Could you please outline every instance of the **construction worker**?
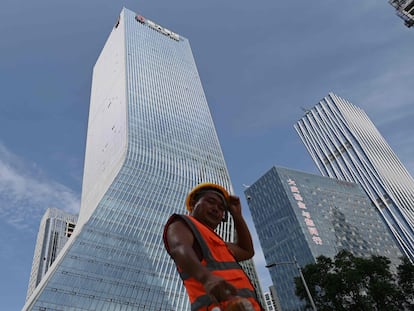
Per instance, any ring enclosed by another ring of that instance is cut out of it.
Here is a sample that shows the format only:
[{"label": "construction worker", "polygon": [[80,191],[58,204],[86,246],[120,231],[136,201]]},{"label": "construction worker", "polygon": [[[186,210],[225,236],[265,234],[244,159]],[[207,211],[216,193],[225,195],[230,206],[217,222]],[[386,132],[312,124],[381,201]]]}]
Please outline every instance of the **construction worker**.
[{"label": "construction worker", "polygon": [[[251,309],[236,308],[231,310],[263,310],[256,298],[253,286],[245,273],[237,262],[252,258],[254,254],[252,239],[248,228],[242,214],[240,199],[236,196],[231,195],[220,185],[209,183],[202,183],[191,190],[186,199],[186,206],[191,215],[183,215],[173,214],[166,223],[164,230],[164,242],[166,249],[175,262],[189,297],[192,311],[209,310],[230,310],[229,304],[234,304],[235,297],[244,297]],[[237,239],[235,243],[226,242],[214,231],[222,221],[226,221],[229,212],[234,220]]]}]

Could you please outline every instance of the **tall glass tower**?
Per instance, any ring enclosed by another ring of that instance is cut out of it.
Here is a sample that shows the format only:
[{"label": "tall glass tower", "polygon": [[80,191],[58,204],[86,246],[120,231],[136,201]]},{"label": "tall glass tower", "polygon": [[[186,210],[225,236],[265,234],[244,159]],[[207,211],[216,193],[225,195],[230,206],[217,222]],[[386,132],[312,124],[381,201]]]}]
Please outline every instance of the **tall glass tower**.
[{"label": "tall glass tower", "polygon": [[[184,201],[189,189],[201,182],[219,183],[232,192],[232,188],[225,162],[188,40],[180,35],[142,16],[123,9],[94,67],[92,84],[80,215],[73,236],[26,304],[22,310],[160,310],[165,311],[190,310],[188,299],[173,262],[165,250],[162,241],[163,226],[172,213],[185,213]],[[218,231],[228,242],[234,240],[234,225],[231,219],[221,225]]]},{"label": "tall glass tower", "polygon": [[272,294],[275,300],[279,302],[282,310],[300,311],[305,309],[305,303],[296,296],[295,291],[294,277],[298,277],[299,273],[295,260],[302,267],[315,261],[318,256],[322,255],[333,258],[340,250],[348,250],[357,257],[384,256],[390,259],[393,271],[400,263],[399,257],[403,254],[399,251],[398,246],[378,212],[360,185],[348,182],[280,167],[273,167],[244,191],[257,232],[264,255],[274,287]]},{"label": "tall glass tower", "polygon": [[316,106],[306,112],[304,116],[295,124],[295,128],[321,173],[325,176],[358,183],[361,185],[381,214],[386,223],[398,242],[402,251],[414,262],[414,181],[401,162],[363,110],[334,94],[330,93],[327,97],[323,98]]}]

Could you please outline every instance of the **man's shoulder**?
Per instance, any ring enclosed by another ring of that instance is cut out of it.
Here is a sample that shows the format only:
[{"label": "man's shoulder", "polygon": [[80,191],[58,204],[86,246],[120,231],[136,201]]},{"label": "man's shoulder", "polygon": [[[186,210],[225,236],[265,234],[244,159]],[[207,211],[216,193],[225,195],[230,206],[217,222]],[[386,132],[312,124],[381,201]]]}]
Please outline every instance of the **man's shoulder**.
[{"label": "man's shoulder", "polygon": [[183,220],[189,216],[182,214],[177,214],[175,213],[171,215],[168,219],[166,223],[166,226],[176,221]]},{"label": "man's shoulder", "polygon": [[189,215],[179,214],[172,214],[167,221],[164,227],[164,230],[166,230],[173,224],[177,223],[177,222],[185,224],[188,228],[191,221],[192,216],[191,218]]}]

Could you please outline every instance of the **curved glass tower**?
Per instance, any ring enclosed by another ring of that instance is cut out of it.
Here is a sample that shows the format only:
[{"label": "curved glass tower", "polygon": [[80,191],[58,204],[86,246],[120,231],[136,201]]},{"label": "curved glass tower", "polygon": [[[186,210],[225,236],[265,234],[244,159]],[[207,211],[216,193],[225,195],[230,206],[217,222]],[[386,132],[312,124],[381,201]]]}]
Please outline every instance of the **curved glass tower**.
[{"label": "curved glass tower", "polygon": [[327,97],[323,98],[317,105],[305,113],[304,117],[295,124],[295,128],[320,171],[323,175],[360,184],[377,208],[396,239],[400,247],[410,260],[414,262],[414,180],[364,111],[331,92]]},{"label": "curved glass tower", "polygon": [[[23,310],[161,310],[165,311],[190,310],[187,296],[173,262],[165,251],[162,240],[163,226],[171,213],[185,213],[184,201],[189,189],[201,182],[212,182],[221,184],[232,193],[232,188],[219,142],[188,40],[170,30],[128,10],[123,9],[94,67],[85,158],[81,208],[77,225],[71,239],[26,304]],[[218,231],[228,242],[234,239],[234,226],[231,218],[227,223],[223,223]]]}]

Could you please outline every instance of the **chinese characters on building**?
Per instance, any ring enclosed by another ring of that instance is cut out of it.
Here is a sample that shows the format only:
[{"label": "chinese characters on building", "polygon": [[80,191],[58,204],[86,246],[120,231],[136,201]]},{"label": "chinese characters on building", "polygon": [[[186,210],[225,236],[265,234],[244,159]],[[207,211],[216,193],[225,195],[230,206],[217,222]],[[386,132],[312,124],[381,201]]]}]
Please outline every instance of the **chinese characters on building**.
[{"label": "chinese characters on building", "polygon": [[313,220],[312,219],[311,215],[307,208],[306,204],[305,204],[298,188],[295,181],[289,178],[287,181],[290,188],[290,190],[296,202],[298,207],[301,211],[301,214],[303,218],[303,220],[307,227],[308,231],[311,236],[314,243],[318,245],[322,245],[324,243],[319,235],[317,228]]},{"label": "chinese characters on building", "polygon": [[135,19],[142,24],[146,24],[153,29],[177,41],[181,40],[180,39],[179,35],[155,23],[150,20],[147,19],[141,15],[136,15]]}]

